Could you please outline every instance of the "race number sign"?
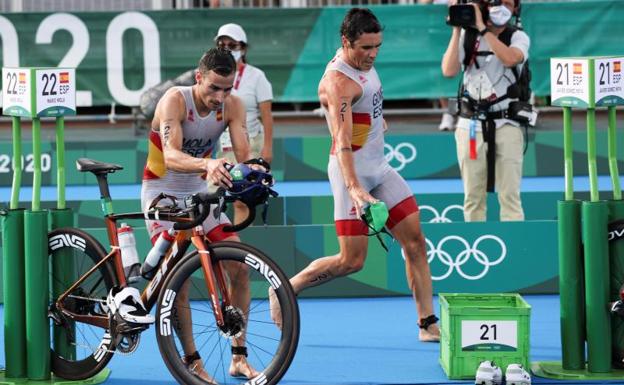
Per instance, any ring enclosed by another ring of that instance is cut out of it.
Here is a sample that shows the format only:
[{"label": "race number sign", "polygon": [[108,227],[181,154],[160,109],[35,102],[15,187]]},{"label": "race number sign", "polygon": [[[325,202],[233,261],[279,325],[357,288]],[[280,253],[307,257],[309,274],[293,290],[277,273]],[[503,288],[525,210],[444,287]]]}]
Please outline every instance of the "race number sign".
[{"label": "race number sign", "polygon": [[596,106],[603,106],[620,105],[624,104],[624,80],[622,76],[623,71],[622,66],[624,63],[624,57],[614,57],[612,58],[597,58],[594,62],[594,70],[595,74],[594,79],[595,94]]},{"label": "race number sign", "polygon": [[67,115],[74,115],[76,111],[76,95],[75,69],[63,68],[3,68],[2,74],[3,78],[3,115],[26,117],[53,117]]},{"label": "race number sign", "polygon": [[489,320],[461,320],[461,341],[462,351],[517,351],[518,347],[518,328],[517,321]]},{"label": "race number sign", "polygon": [[68,115],[75,115],[76,111],[76,103],[75,96],[76,92],[75,69],[48,68],[46,69],[39,69],[35,70],[36,89],[36,115],[40,117],[44,117]]},{"label": "race number sign", "polygon": [[590,60],[586,58],[551,58],[550,70],[551,76],[551,103],[553,106],[574,107],[593,107],[593,101],[590,97]]},{"label": "race number sign", "polygon": [[586,108],[619,105],[624,104],[624,82],[622,76],[624,57],[589,57],[585,58],[551,58],[551,104],[555,106]]},{"label": "race number sign", "polygon": [[3,114],[6,115],[26,117],[31,117],[33,112],[32,103],[32,94],[31,90],[32,80],[30,68],[8,68],[4,67],[2,70],[3,88],[2,92],[3,104]]}]

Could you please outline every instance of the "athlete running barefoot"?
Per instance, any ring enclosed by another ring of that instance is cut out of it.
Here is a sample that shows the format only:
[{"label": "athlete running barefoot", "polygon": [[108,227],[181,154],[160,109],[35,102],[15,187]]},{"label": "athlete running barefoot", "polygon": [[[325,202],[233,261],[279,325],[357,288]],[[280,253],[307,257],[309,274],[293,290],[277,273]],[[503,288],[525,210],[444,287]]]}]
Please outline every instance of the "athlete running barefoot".
[{"label": "athlete running barefoot", "polygon": [[[334,217],[340,250],[338,254],[317,259],[290,280],[296,293],[306,289],[361,270],[366,259],[368,244],[368,227],[360,218],[364,206],[382,200],[389,209],[388,229],[400,243],[405,253],[407,279],[415,300],[420,323],[419,340],[424,341],[439,341],[440,333],[433,310],[431,277],[426,255],[425,243],[420,224],[418,207],[412,193],[403,178],[389,165],[384,156],[384,138],[385,124],[382,105],[383,99],[382,86],[374,66],[382,41],[381,24],[369,9],[353,8],[348,11],[341,26],[341,48],[327,66],[319,85],[318,94],[325,113],[332,140],[328,169],[328,173],[334,199]],[[272,317],[277,326],[281,326],[281,315],[273,293],[269,293]]]}]

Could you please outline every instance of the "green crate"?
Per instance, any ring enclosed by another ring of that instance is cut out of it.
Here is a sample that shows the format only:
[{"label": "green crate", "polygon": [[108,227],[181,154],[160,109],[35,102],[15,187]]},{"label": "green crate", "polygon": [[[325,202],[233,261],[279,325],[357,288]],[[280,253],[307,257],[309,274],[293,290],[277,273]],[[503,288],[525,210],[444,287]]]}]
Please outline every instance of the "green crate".
[{"label": "green crate", "polygon": [[530,305],[518,294],[457,294],[441,293],[439,296],[441,320],[440,362],[449,379],[465,379],[474,378],[480,362],[486,360],[493,360],[504,371],[507,365],[511,363],[521,363],[525,368],[529,368],[529,345]]}]

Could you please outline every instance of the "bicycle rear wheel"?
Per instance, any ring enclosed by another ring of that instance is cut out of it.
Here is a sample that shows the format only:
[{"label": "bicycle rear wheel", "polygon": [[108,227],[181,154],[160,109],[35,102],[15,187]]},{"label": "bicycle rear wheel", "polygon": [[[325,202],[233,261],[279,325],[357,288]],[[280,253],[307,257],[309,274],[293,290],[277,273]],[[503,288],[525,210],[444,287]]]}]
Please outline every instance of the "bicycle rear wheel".
[{"label": "bicycle rear wheel", "polygon": [[[48,233],[50,280],[50,302],[49,315],[52,340],[51,353],[51,366],[54,374],[65,379],[76,380],[86,379],[95,375],[105,367],[112,357],[113,349],[111,335],[107,329],[76,321],[61,312],[55,305],[60,295],[70,289],[73,284],[106,256],[106,252],[100,243],[87,233],[75,228],[61,228]],[[71,291],[62,303],[62,307],[74,314],[104,317],[108,317],[105,307],[105,299],[110,289],[118,283],[112,263],[105,263],[97,269],[83,282]],[[54,271],[55,265],[61,268]]]},{"label": "bicycle rear wheel", "polygon": [[[190,354],[188,339],[192,339],[192,345],[200,355],[205,372],[219,384],[276,384],[286,372],[294,356],[297,347],[299,334],[299,311],[294,292],[286,276],[272,260],[255,248],[236,242],[219,242],[210,245],[213,251],[213,266],[218,263],[227,268],[226,278],[231,288],[244,287],[246,279],[251,300],[248,305],[233,303],[234,309],[224,309],[229,319],[226,323],[226,328],[220,328],[216,323],[211,300],[207,291],[199,254],[194,252],[185,257],[166,280],[158,299],[156,324],[158,344],[164,360],[173,375],[180,383],[202,385],[209,384],[191,371],[183,360],[184,356]],[[241,344],[241,337],[245,339],[249,364],[260,373],[253,381],[230,376],[229,367],[232,358],[231,343]],[[271,286],[274,290],[282,311],[282,329],[278,328],[271,319],[268,297],[268,291]],[[187,302],[181,299],[186,291],[191,299]],[[242,337],[238,333],[242,331]]]}]

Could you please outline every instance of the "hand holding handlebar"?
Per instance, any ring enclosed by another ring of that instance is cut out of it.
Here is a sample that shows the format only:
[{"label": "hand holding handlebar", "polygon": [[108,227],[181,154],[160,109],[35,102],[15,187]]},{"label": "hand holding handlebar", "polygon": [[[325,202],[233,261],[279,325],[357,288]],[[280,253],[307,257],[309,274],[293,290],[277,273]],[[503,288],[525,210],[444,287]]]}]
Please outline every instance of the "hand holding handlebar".
[{"label": "hand holding handlebar", "polygon": [[270,173],[270,165],[262,158],[249,160],[239,165],[222,164],[224,168],[231,174],[232,186],[226,191],[222,186],[215,193],[197,193],[184,199],[185,206],[189,209],[193,218],[191,222],[177,222],[173,225],[175,230],[183,230],[190,229],[202,223],[210,213],[210,206],[215,203],[218,216],[222,210],[224,202],[233,202],[238,200],[244,203],[249,209],[247,218],[237,225],[229,225],[224,227],[224,232],[235,232],[243,229],[250,225],[255,219],[256,215],[255,207],[261,203],[265,203],[269,196],[277,197],[278,193],[270,188],[273,184],[273,179]]}]

